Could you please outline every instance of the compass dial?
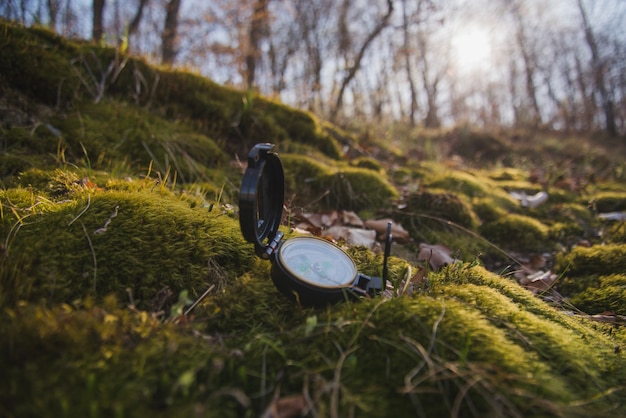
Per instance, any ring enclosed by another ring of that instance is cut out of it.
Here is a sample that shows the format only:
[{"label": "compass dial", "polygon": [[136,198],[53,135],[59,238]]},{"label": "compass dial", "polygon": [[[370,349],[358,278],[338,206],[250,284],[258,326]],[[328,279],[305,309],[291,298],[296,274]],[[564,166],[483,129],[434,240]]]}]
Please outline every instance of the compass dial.
[{"label": "compass dial", "polygon": [[352,285],[357,275],[356,266],[352,259],[342,250],[331,243],[324,240],[310,237],[296,237],[285,241],[280,247],[278,254],[278,261],[286,271],[300,280],[319,287],[342,287]]}]

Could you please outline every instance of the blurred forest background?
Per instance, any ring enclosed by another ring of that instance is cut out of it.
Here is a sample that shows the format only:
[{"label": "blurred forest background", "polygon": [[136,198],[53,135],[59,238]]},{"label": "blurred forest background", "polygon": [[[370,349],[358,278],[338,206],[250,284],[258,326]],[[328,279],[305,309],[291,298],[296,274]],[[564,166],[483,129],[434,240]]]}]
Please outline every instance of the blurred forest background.
[{"label": "blurred forest background", "polygon": [[432,128],[466,124],[486,128],[502,127],[554,129],[569,132],[603,131],[610,135],[626,134],[626,1],[619,0],[211,0],[1,0],[0,15],[30,25],[44,25],[69,38],[91,39],[146,58],[152,63],[193,71],[222,84],[253,90],[346,127],[403,124]]}]

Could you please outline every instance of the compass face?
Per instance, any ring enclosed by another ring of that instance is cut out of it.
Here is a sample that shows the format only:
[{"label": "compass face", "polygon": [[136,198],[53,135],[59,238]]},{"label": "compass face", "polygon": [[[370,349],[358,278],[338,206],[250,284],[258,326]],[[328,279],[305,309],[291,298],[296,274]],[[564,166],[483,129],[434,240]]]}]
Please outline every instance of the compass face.
[{"label": "compass face", "polygon": [[295,237],[287,240],[280,246],[277,260],[288,273],[300,280],[319,287],[343,287],[351,285],[354,281],[357,275],[356,267],[352,259],[338,247],[324,240],[310,237]]}]

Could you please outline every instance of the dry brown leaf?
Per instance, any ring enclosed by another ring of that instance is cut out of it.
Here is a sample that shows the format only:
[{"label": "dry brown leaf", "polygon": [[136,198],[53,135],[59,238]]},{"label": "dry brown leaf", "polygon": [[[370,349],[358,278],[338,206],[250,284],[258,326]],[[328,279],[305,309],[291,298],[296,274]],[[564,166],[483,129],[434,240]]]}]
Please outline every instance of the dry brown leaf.
[{"label": "dry brown leaf", "polygon": [[291,418],[304,415],[308,411],[306,399],[302,394],[280,397],[272,401],[262,416],[264,418]]},{"label": "dry brown leaf", "polygon": [[328,211],[330,212],[325,212],[321,213],[321,218],[322,226],[327,227],[329,227],[335,225],[339,220],[339,215],[337,211]]},{"label": "dry brown leaf", "polygon": [[336,240],[344,240],[348,243],[354,245],[361,245],[371,249],[373,248],[376,241],[376,231],[368,230],[357,228],[352,228],[344,226],[334,226],[325,231],[327,235],[331,235]]},{"label": "dry brown leaf", "polygon": [[536,254],[531,256],[529,262],[529,266],[534,270],[539,270],[543,269],[546,265],[547,260],[546,259],[543,255]]},{"label": "dry brown leaf", "polygon": [[550,271],[540,271],[536,273],[529,275],[525,278],[519,281],[521,285],[534,293],[541,292],[551,288],[551,287],[558,276]]},{"label": "dry brown leaf", "polygon": [[422,262],[427,261],[433,270],[438,270],[438,269],[454,262],[456,260],[450,256],[451,250],[443,245],[431,245],[423,243],[419,245],[420,250],[418,256],[418,261]]},{"label": "dry brown leaf", "polygon": [[409,241],[410,237],[408,232],[399,224],[395,223],[390,219],[380,219],[378,220],[368,220],[364,222],[365,227],[369,228],[375,231],[379,240],[384,241],[386,237],[388,223],[392,222],[391,223],[391,232],[394,241],[399,242],[405,242]]},{"label": "dry brown leaf", "polygon": [[307,221],[307,222],[316,227],[321,228],[323,227],[322,215],[319,213],[306,213],[301,216]]},{"label": "dry brown leaf", "polygon": [[341,216],[342,214],[342,220],[343,224],[347,225],[360,227],[364,227],[364,223],[361,219],[355,212],[351,211],[342,211]]}]

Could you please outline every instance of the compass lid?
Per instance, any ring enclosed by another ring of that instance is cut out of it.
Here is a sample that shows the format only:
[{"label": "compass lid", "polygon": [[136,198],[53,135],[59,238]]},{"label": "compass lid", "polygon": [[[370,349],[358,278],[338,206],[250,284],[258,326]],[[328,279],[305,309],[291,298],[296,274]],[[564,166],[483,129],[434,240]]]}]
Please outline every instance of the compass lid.
[{"label": "compass lid", "polygon": [[281,222],[284,199],[284,173],[282,164],[277,154],[271,151],[275,145],[268,143],[261,143],[254,146],[248,155],[248,165],[243,178],[239,198],[239,215],[240,227],[245,239],[254,244],[256,254],[265,258],[269,255],[267,249],[276,237]]}]

